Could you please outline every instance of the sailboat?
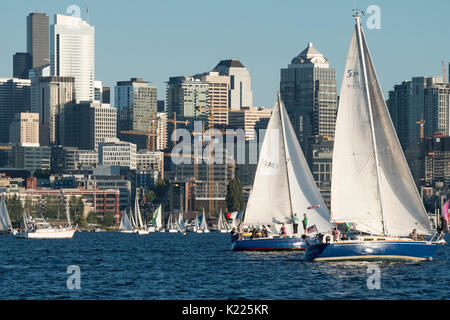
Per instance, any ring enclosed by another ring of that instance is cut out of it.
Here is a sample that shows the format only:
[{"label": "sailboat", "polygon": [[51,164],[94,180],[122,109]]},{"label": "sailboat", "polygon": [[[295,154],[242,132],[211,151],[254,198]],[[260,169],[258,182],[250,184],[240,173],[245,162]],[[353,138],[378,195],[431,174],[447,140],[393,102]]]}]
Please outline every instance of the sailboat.
[{"label": "sailboat", "polygon": [[119,232],[126,233],[133,233],[135,232],[131,221],[127,214],[125,210],[122,213],[121,223],[120,224],[119,228]]},{"label": "sailboat", "polygon": [[202,219],[201,223],[197,231],[197,233],[209,233],[210,231],[208,227],[207,221],[204,208],[203,207],[203,212]]},{"label": "sailboat", "polygon": [[66,209],[66,215],[68,226],[66,227],[56,227],[47,222],[44,218],[40,219],[28,217],[28,213],[24,215],[24,230],[16,233],[14,237],[20,238],[43,239],[68,239],[72,238],[75,232],[77,227],[73,227],[71,224],[69,208],[67,204]]},{"label": "sailboat", "polygon": [[135,202],[134,210],[135,214],[135,222],[136,224],[134,230],[135,228],[135,232],[139,235],[142,235],[149,234],[150,231],[148,229],[146,225],[144,225],[140,211],[138,198],[138,194],[136,191]]},{"label": "sailboat", "polygon": [[162,225],[162,217],[161,219],[162,214],[162,210],[161,203],[156,210],[154,212],[152,218],[152,226],[151,226],[148,228],[150,232],[154,232],[161,231]]},{"label": "sailboat", "polygon": [[[331,229],[329,212],[318,189],[299,144],[280,95],[279,95],[269,122],[261,149],[254,181],[253,188],[249,196],[243,224],[254,227],[268,226],[274,236],[270,238],[264,238],[233,240],[232,245],[232,250],[305,250],[306,244],[301,236],[292,232],[292,220],[295,215],[299,216],[307,213],[308,220],[311,226],[315,226],[314,232],[323,232]],[[278,237],[279,231],[284,223],[288,236]]]},{"label": "sailboat", "polygon": [[176,225],[177,231],[183,234],[186,234],[187,231],[185,225],[183,216],[183,212],[180,212],[178,218]]},{"label": "sailboat", "polygon": [[410,172],[388,111],[372,62],[360,21],[360,14],[356,12],[354,16],[356,22],[347,58],[340,96],[334,144],[331,195],[332,223],[347,223],[353,227],[343,240],[331,234],[322,235],[308,245],[305,256],[309,260],[370,260],[377,259],[400,260],[431,260],[440,244],[436,241],[417,240],[413,233],[427,236],[432,234],[429,219]]},{"label": "sailboat", "polygon": [[11,222],[7,208],[5,201],[5,197],[3,193],[1,196],[0,213],[0,235],[5,235],[14,234],[16,230],[13,230]]},{"label": "sailboat", "polygon": [[222,209],[220,212],[218,221],[217,226],[217,230],[221,233],[227,233],[229,232],[231,228],[230,227],[225,219],[224,214],[223,216]]},{"label": "sailboat", "polygon": [[169,217],[168,218],[167,226],[166,231],[170,233],[176,233],[179,231],[176,228],[176,226],[173,220],[173,213],[170,213]]}]

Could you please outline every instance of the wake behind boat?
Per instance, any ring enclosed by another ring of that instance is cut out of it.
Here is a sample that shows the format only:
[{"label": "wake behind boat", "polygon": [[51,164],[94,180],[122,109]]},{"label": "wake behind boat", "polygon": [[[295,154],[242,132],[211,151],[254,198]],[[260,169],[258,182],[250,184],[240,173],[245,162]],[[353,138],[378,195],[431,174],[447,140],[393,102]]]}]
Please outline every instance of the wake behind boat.
[{"label": "wake behind boat", "polygon": [[[254,181],[253,188],[250,194],[244,218],[244,224],[252,227],[269,226],[273,236],[263,238],[243,239],[232,239],[232,250],[238,251],[253,250],[305,250],[306,245],[304,239],[293,232],[292,225],[294,215],[301,216],[305,213],[312,228],[311,233],[328,231],[332,228],[329,219],[329,213],[310,171],[279,93],[278,98],[273,112],[269,122],[261,150]],[[287,234],[282,237],[278,236],[283,223]]]},{"label": "wake behind boat", "polygon": [[321,235],[308,244],[305,256],[306,260],[372,260],[376,259],[401,260],[426,260],[432,258],[441,242],[439,238],[423,240],[417,235],[430,236],[432,232],[429,219],[410,172],[390,117],[372,62],[360,21],[360,16],[357,12],[354,16],[356,21],[348,55],[341,89],[334,144],[331,195],[332,221],[336,223],[350,223],[353,231],[342,240],[338,233]]}]

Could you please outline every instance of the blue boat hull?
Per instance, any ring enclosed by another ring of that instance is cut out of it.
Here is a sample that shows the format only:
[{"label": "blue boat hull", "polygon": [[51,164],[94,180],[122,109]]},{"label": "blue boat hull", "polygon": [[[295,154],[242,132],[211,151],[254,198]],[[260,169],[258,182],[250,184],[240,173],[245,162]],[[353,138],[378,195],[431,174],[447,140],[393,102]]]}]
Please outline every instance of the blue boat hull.
[{"label": "blue boat hull", "polygon": [[338,260],[426,260],[430,260],[435,255],[436,251],[440,244],[436,242],[414,241],[391,241],[355,241],[313,244],[307,246],[304,259],[317,261]]},{"label": "blue boat hull", "polygon": [[302,238],[298,237],[294,237],[292,238],[267,238],[249,239],[237,240],[232,243],[232,251],[273,251],[296,250],[305,250],[306,244]]}]

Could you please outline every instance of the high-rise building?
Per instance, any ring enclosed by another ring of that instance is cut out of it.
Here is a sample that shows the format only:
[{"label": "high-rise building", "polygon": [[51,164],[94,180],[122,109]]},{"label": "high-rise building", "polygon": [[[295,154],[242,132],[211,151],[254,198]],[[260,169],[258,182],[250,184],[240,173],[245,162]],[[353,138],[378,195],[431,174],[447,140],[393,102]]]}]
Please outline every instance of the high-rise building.
[{"label": "high-rise building", "polygon": [[422,137],[432,136],[435,132],[440,132],[446,135],[450,135],[450,107],[449,103],[450,91],[450,83],[446,82],[440,77],[413,77],[411,81],[405,81],[399,85],[395,85],[393,90],[389,91],[389,96],[387,103],[393,123],[403,149],[405,150],[411,146],[417,144]]},{"label": "high-rise building", "polygon": [[38,98],[39,93],[40,85],[39,81],[40,77],[49,77],[50,75],[50,64],[39,67],[30,69],[29,72],[29,78],[31,82],[31,101],[30,103],[31,107],[31,112],[38,113],[39,111],[39,104],[40,102]]},{"label": "high-rise building", "polygon": [[167,83],[166,100],[167,117],[173,120],[175,112],[177,120],[185,121],[186,120],[190,121],[190,126],[193,126],[193,120],[198,119],[206,119],[205,115],[206,115],[209,109],[208,102],[208,84],[190,76],[180,76],[176,77],[170,77]]},{"label": "high-rise building", "polygon": [[31,64],[30,68],[36,68],[44,65],[49,64],[49,17],[45,13],[33,12],[27,16],[27,51],[31,58]]},{"label": "high-rise building", "polygon": [[395,85],[393,90],[388,93],[389,97],[387,101],[387,105],[400,143],[404,150],[409,146],[409,131],[411,128],[409,127],[410,117],[410,107],[412,91],[412,81],[404,81],[399,85]]},{"label": "high-rise building", "polygon": [[10,143],[16,144],[24,146],[39,146],[39,114],[35,113],[28,113],[17,113],[14,120],[10,125]]},{"label": "high-rise building", "polygon": [[9,136],[9,126],[15,118],[15,114],[23,112],[30,112],[30,80],[13,78],[0,78],[0,142],[7,143],[10,141]]},{"label": "high-rise building", "polygon": [[216,66],[213,70],[217,72],[222,76],[230,76],[229,104],[228,105],[230,109],[234,110],[238,110],[244,107],[253,107],[253,94],[251,88],[251,79],[249,71],[238,59],[231,59],[229,60],[221,60]]},{"label": "high-rise building", "polygon": [[336,73],[334,68],[330,68],[328,60],[310,43],[299,55],[292,59],[291,63],[288,67],[281,70],[280,92],[288,113],[295,132],[305,153],[307,137],[317,135],[333,138],[334,136],[337,108]]},{"label": "high-rise building", "polygon": [[62,143],[63,128],[61,116],[63,110],[68,103],[74,103],[75,97],[75,79],[72,77],[66,77],[51,76],[47,77],[39,77],[36,85],[36,78],[32,78],[32,87],[33,93],[36,86],[36,98],[37,106],[33,108],[39,115],[40,131],[40,144],[44,146],[61,145]]},{"label": "high-rise building", "polygon": [[75,104],[67,104],[64,109],[62,115],[63,120],[64,132],[62,144],[66,147],[76,147],[82,150],[98,150],[98,146],[103,139],[108,138],[116,138],[117,128],[117,112],[116,108],[112,107],[108,104],[103,104],[92,102],[84,102]]},{"label": "high-rise building", "polygon": [[229,98],[230,82],[230,76],[220,75],[219,76],[219,72],[208,72],[203,74],[195,75],[194,77],[208,84],[208,99],[209,113],[207,123],[208,121],[208,126],[224,126],[228,125]]},{"label": "high-rise building", "polygon": [[50,49],[51,69],[52,76],[71,77],[75,77],[75,90],[76,102],[87,101],[94,101],[95,58],[94,60],[95,28],[80,18],[69,16],[56,14],[54,23],[51,27]]},{"label": "high-rise building", "polygon": [[245,131],[245,140],[254,140],[256,137],[256,131],[255,126],[260,120],[264,118],[269,119],[272,113],[272,109],[265,109],[261,107],[247,107],[240,110],[230,110],[229,115],[229,126],[234,129],[241,129]]},{"label": "high-rise building", "polygon": [[120,131],[134,131],[147,132],[153,123],[150,118],[156,117],[157,111],[157,88],[149,85],[147,81],[145,81],[141,78],[131,78],[130,81],[118,81],[115,90],[115,106],[118,111],[118,135],[122,141],[129,141],[137,144],[138,150],[146,148],[146,136],[138,135],[121,134]]},{"label": "high-rise building", "polygon": [[167,143],[168,139],[167,134],[167,114],[164,112],[158,112],[157,115],[157,132],[158,136],[156,137],[157,141],[156,151],[157,150],[163,150],[167,148]]},{"label": "high-rise building", "polygon": [[102,90],[102,103],[106,103],[109,104],[111,103],[110,96],[110,87],[103,87]]},{"label": "high-rise building", "polygon": [[14,78],[25,79],[29,79],[29,71],[31,68],[31,55],[28,53],[22,53],[18,52],[13,55],[13,76]]},{"label": "high-rise building", "polygon": [[94,102],[102,103],[103,93],[103,85],[102,81],[100,81],[96,80],[95,82],[94,80]]},{"label": "high-rise building", "polygon": [[163,100],[157,100],[157,111],[160,112],[165,112],[165,101]]}]

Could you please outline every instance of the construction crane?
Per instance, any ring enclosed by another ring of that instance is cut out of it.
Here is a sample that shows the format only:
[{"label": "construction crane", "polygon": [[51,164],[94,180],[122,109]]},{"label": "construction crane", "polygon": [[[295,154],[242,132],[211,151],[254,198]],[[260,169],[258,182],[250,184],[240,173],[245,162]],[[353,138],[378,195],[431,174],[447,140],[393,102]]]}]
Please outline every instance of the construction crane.
[{"label": "construction crane", "polygon": [[155,151],[156,150],[155,146],[156,145],[151,143],[152,141],[151,137],[155,136],[159,136],[159,134],[158,133],[154,133],[153,134],[151,126],[150,128],[149,126],[148,131],[143,131],[127,130],[121,131],[119,132],[123,134],[136,135],[143,135],[147,136],[147,144],[146,146],[147,150],[151,151]]},{"label": "construction crane", "polygon": [[421,117],[420,121],[415,121],[417,122],[415,123],[419,125],[420,139],[423,140],[424,138],[424,126],[425,122],[423,118],[423,115],[421,115]]},{"label": "construction crane", "polygon": [[0,150],[12,150],[12,146],[0,146]]}]

